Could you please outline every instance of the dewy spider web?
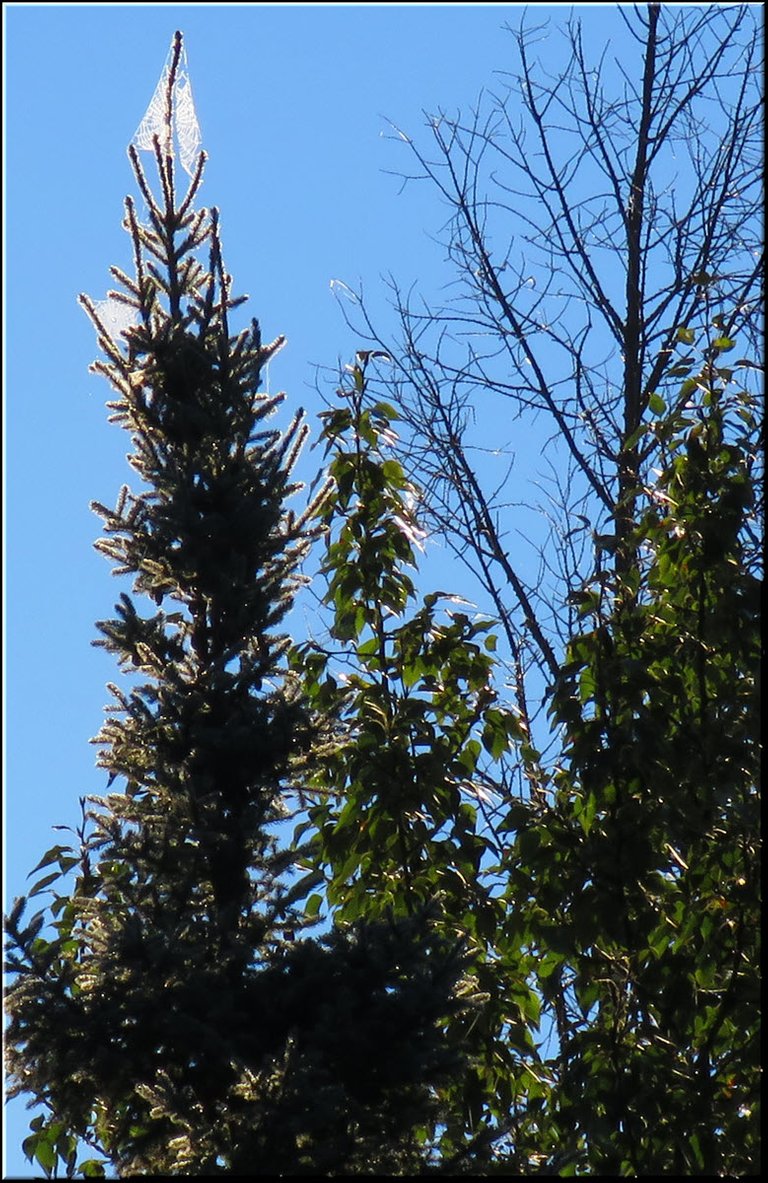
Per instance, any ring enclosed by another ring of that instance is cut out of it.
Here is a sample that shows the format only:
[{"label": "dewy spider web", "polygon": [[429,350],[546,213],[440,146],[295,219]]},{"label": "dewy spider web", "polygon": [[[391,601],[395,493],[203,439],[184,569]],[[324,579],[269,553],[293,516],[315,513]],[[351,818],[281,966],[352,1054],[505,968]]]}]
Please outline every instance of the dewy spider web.
[{"label": "dewy spider web", "polygon": [[[172,105],[172,121],[181,165],[189,175],[193,174],[201,142],[201,135],[193,100],[186,53],[186,49],[182,46],[182,56],[177,68]],[[164,154],[173,154],[174,147],[166,119],[166,100],[173,48],[172,44],[162,73],[146,111],[131,142],[140,150],[154,151],[153,137],[158,136]],[[93,306],[113,339],[137,323],[138,317],[134,308],[109,296]]]},{"label": "dewy spider web", "polygon": [[173,154],[173,143],[168,140],[174,130],[181,165],[189,175],[193,174],[201,141],[201,135],[194,105],[185,47],[178,67],[174,87],[172,110],[173,130],[168,126],[166,120],[166,97],[170,71],[171,48],[169,56],[146,112],[132,140],[133,145],[142,150],[154,151],[153,137],[158,135],[161,146],[166,154]]},{"label": "dewy spider web", "polygon": [[138,312],[131,306],[108,296],[104,301],[94,302],[93,306],[104,326],[108,331],[113,340],[124,331],[135,326],[138,322]]}]

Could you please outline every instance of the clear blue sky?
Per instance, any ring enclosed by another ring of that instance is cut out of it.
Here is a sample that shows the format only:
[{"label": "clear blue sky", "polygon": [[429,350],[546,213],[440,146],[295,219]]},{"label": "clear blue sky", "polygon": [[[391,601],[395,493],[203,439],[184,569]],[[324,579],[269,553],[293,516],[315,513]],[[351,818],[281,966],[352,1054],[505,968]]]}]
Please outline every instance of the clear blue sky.
[{"label": "clear blue sky", "polygon": [[[346,327],[330,288],[332,278],[363,287],[374,309],[386,307],[380,276],[392,272],[405,288],[415,279],[432,292],[448,279],[433,239],[446,217],[434,193],[426,187],[401,188],[395,172],[411,167],[406,147],[388,137],[390,119],[416,138],[425,126],[424,110],[467,108],[513,63],[512,40],[502,27],[521,18],[522,5],[160,5],[16,5],[5,5],[5,396],[6,444],[5,811],[6,903],[25,890],[25,877],[48,847],[62,839],[50,827],[78,821],[78,797],[105,789],[89,739],[100,729],[107,683],[117,672],[109,654],[91,647],[95,620],[110,617],[118,586],[92,545],[101,525],[88,508],[92,498],[111,504],[129,474],[125,433],[106,422],[107,383],[87,371],[96,354],[95,333],[75,300],[80,291],[100,299],[110,285],[109,264],[130,268],[129,239],[121,227],[123,197],[136,190],[125,150],[153,93],[175,28],[183,30],[208,166],[200,200],[221,210],[225,259],[238,291],[252,296],[247,312],[260,318],[265,338],[285,332],[289,344],[272,366],[271,385],[288,391],[291,404],[319,410],[314,368],[348,360],[359,344]],[[583,6],[582,19],[600,44],[610,35],[619,51],[637,54],[613,6]],[[6,1175],[32,1177],[19,1148],[29,1119],[20,1100],[7,1107]],[[564,26],[570,5],[538,6],[536,16]],[[549,66],[555,70],[560,38],[545,43]]]}]

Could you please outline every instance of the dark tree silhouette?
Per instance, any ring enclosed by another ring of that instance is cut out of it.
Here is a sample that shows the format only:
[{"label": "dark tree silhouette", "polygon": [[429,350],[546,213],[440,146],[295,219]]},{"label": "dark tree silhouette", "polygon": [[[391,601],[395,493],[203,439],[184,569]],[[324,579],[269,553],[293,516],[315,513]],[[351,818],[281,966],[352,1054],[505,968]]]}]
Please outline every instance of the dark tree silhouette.
[{"label": "dark tree silhouette", "polygon": [[[78,847],[56,845],[43,858],[30,897],[50,890],[54,902],[23,924],[24,900],[18,900],[8,920],[11,972],[7,1041],[12,1088],[45,1105],[24,1148],[49,1174],[62,1159],[69,1173],[102,1174],[107,1164],[122,1174],[269,1174],[404,1173],[422,1158],[415,1131],[438,1116],[433,1086],[462,1063],[456,1044],[445,1046],[440,1021],[465,1005],[455,994],[463,965],[458,940],[439,937],[424,907],[410,917],[346,927],[317,940],[307,938],[297,851],[279,844],[277,827],[295,805],[296,769],[306,762],[316,738],[314,721],[285,657],[289,639],[278,631],[301,583],[299,566],[320,526],[309,523],[327,488],[298,515],[285,504],[299,490],[291,474],[307,430],[300,411],[285,432],[267,423],[284,398],[260,391],[261,369],[283,343],[262,344],[258,322],[233,335],[229,318],[240,303],[222,261],[217,212],[194,208],[206,157],[200,152],[186,194],[178,193],[173,139],[183,39],[177,33],[161,95],[164,114],[153,144],[161,197],[156,199],[134,146],[129,153],[147,212],[143,222],[128,198],[125,223],[134,248],[134,276],[112,269],[119,286],[106,310],[82,296],[106,359],[94,363],[115,389],[111,418],[131,434],[139,491],[122,488],[114,511],[95,503],[106,533],[97,544],[119,575],[132,576],[134,596],[122,592],[114,618],[99,623],[100,643],[116,656],[124,674],[98,738],[100,766],[125,788],[87,801]],[[79,1139],[101,1155],[77,1163]],[[66,871],[76,878],[70,892],[61,881]],[[134,323],[115,330],[121,312]]]}]

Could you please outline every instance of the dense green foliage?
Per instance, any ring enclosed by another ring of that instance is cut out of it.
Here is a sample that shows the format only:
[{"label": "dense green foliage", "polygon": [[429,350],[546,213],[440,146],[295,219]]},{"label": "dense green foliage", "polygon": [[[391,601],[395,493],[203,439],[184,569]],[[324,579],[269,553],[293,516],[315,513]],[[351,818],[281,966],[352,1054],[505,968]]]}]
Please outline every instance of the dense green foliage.
[{"label": "dense green foliage", "polygon": [[[543,762],[517,713],[498,695],[492,622],[448,608],[451,597],[430,593],[416,610],[413,583],[401,565],[413,563],[419,532],[412,510],[414,491],[392,456],[394,408],[365,398],[368,354],[359,354],[341,409],[326,412],[324,429],[338,493],[320,512],[331,525],[325,559],[335,652],[306,643],[298,654],[310,698],[328,718],[328,741],[307,782],[317,799],[301,829],[327,884],[327,900],[336,919],[409,911],[424,899],[439,903],[441,925],[466,937],[482,998],[469,1027],[472,1064],[444,1093],[450,1116],[438,1132],[439,1153],[458,1170],[622,1174],[749,1173],[756,1161],[758,1121],[759,707],[759,583],[744,544],[760,480],[758,431],[753,402],[737,379],[750,365],[725,366],[720,357],[734,342],[716,335],[700,372],[681,364],[685,378],[673,408],[653,398],[655,415],[628,445],[653,446],[662,465],[652,486],[632,490],[636,526],[624,541],[634,560],[617,562],[617,538],[600,536],[604,564],[571,597],[580,615],[549,702],[560,745],[556,760]],[[503,770],[509,758],[524,770],[531,793],[517,799]],[[544,1055],[548,1021],[557,1029],[558,1054]]]},{"label": "dense green foliage", "polygon": [[660,417],[644,429],[664,459],[653,487],[637,491],[637,519],[630,540],[638,562],[601,569],[575,597],[582,623],[569,645],[550,709],[563,735],[562,755],[551,775],[551,803],[515,807],[507,823],[516,836],[509,857],[510,924],[537,953],[534,977],[544,998],[561,997],[560,1055],[551,1100],[558,1166],[603,1174],[750,1174],[758,1169],[759,779],[759,583],[745,558],[743,526],[752,506],[760,461],[752,403],[714,349],[700,373],[687,377],[676,408],[653,402]]},{"label": "dense green foliage", "polygon": [[499,793],[491,767],[523,733],[515,715],[500,706],[493,680],[495,639],[491,621],[455,609],[461,598],[436,591],[423,596],[420,607],[407,566],[413,567],[420,534],[414,512],[415,492],[392,454],[394,409],[382,402],[365,407],[367,354],[361,354],[350,368],[351,382],[340,390],[342,408],[325,412],[323,436],[332,455],[330,470],[337,493],[320,511],[329,528],[324,565],[332,614],[329,651],[312,642],[298,647],[295,658],[310,699],[326,722],[325,749],[314,756],[305,787],[313,803],[299,833],[312,835],[306,844],[307,864],[324,872],[327,902],[336,923],[392,914],[410,916],[429,904],[437,927],[447,939],[461,937],[472,968],[477,994],[472,1012],[458,1015],[445,1029],[446,1044],[464,1047],[472,1056],[465,1072],[444,1090],[440,1129],[425,1130],[425,1151],[433,1143],[442,1163],[464,1168],[486,1161],[490,1131],[481,1122],[483,1093],[508,1106],[516,1096],[518,1076],[535,1082],[525,1063],[537,1060],[534,1038],[540,1003],[518,966],[500,961],[498,944],[506,909],[500,890],[499,847],[487,819],[487,806]]},{"label": "dense green foliage", "polygon": [[[731,362],[733,310],[718,305],[716,281],[698,271],[696,321],[664,329],[664,364],[593,469],[593,489],[613,488],[608,532],[593,531],[589,565],[551,612],[569,631],[548,639],[499,539],[495,505],[485,501],[462,450],[463,403],[447,406],[425,363],[419,373],[448,447],[445,482],[461,492],[478,564],[500,564],[508,587],[487,580],[499,619],[480,613],[453,588],[424,591],[418,569],[430,492],[417,487],[408,405],[380,396],[381,372],[400,363],[380,350],[359,351],[320,422],[326,467],[318,494],[298,516],[285,504],[300,491],[291,475],[307,430],[300,412],[284,433],[266,425],[282,399],[260,393],[260,369],[282,342],[263,347],[257,324],[231,334],[231,280],[223,267],[216,211],[194,210],[204,156],[184,198],[176,198],[173,155],[155,151],[163,201],[156,202],[135,152],[131,155],[149,223],[126,204],[136,275],[113,271],[137,323],[118,337],[86,299],[106,360],[95,364],[117,391],[112,418],[130,432],[140,492],[123,489],[98,544],[146,607],[125,592],[99,638],[124,670],[99,737],[99,763],[125,790],[83,800],[84,820],[73,841],[47,851],[28,897],[53,896],[29,921],[21,899],[9,915],[8,1055],[14,1090],[44,1104],[24,1148],[46,1174],[154,1174],[739,1175],[759,1173],[759,628],[762,459],[750,359]],[[280,633],[303,582],[299,567],[314,543],[323,595],[309,641]],[[545,724],[529,711],[526,645],[532,636],[547,674]],[[512,628],[514,594],[524,623]]]}]

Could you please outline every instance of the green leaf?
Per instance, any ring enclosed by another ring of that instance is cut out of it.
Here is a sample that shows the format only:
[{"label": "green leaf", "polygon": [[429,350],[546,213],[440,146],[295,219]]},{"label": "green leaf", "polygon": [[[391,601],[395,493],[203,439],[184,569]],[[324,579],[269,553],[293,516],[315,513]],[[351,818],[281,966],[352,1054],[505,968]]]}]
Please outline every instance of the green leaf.
[{"label": "green leaf", "polygon": [[404,487],[407,483],[403,469],[401,464],[397,460],[387,459],[381,466],[381,471],[387,482],[393,488],[400,489]]},{"label": "green leaf", "polygon": [[38,871],[54,862],[60,862],[62,854],[71,852],[73,848],[69,845],[55,845],[46,852],[38,863],[26,877],[29,878]]},{"label": "green leaf", "polygon": [[705,1158],[702,1150],[700,1138],[698,1134],[694,1132],[689,1138],[689,1144],[693,1152],[698,1167],[703,1170],[705,1166]]},{"label": "green leaf", "polygon": [[517,832],[526,827],[532,822],[532,814],[531,807],[522,801],[512,804],[500,826],[500,830]]},{"label": "green leaf", "polygon": [[319,913],[324,901],[322,895],[315,893],[307,898],[304,909],[306,917],[315,918]]},{"label": "green leaf", "polygon": [[536,857],[539,852],[541,845],[541,835],[539,831],[535,829],[526,829],[519,833],[518,844],[522,860],[527,864]]},{"label": "green leaf", "polygon": [[61,878],[63,872],[59,870],[45,876],[34,884],[29,890],[29,896],[30,898],[38,894],[51,884]]},{"label": "green leaf", "polygon": [[481,753],[481,744],[476,740],[470,738],[464,746],[461,752],[458,753],[457,759],[460,765],[470,774],[474,773]]},{"label": "green leaf", "polygon": [[34,1151],[34,1157],[37,1161],[47,1177],[51,1177],[57,1158],[56,1150],[53,1144],[53,1138],[48,1131],[38,1135]]},{"label": "green leaf", "polygon": [[104,1166],[107,1160],[91,1159],[81,1161],[76,1170],[85,1177],[105,1177],[105,1173]]},{"label": "green leaf", "polygon": [[400,414],[391,404],[385,401],[378,401],[373,405],[372,410],[373,413],[389,421],[395,421],[400,419]]},{"label": "green leaf", "polygon": [[[649,426],[645,423],[641,423],[622,443],[622,450],[627,451],[632,450],[638,443],[649,431]],[[688,372],[689,367],[683,367],[684,372]]]},{"label": "green leaf", "polygon": [[746,368],[762,372],[764,367],[761,364],[749,359],[742,358],[732,363],[735,368]]}]

